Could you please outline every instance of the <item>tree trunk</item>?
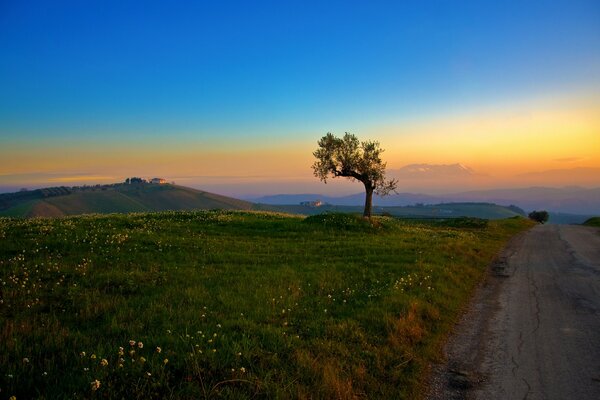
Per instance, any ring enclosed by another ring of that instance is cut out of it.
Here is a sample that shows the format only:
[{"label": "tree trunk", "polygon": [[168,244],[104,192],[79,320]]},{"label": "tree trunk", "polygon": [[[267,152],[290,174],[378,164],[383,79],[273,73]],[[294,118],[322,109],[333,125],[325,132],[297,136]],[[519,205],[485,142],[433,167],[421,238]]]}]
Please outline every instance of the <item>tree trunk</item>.
[{"label": "tree trunk", "polygon": [[372,202],[372,198],[374,189],[371,187],[367,185],[365,185],[365,189],[366,193],[365,203],[363,217],[371,219]]}]

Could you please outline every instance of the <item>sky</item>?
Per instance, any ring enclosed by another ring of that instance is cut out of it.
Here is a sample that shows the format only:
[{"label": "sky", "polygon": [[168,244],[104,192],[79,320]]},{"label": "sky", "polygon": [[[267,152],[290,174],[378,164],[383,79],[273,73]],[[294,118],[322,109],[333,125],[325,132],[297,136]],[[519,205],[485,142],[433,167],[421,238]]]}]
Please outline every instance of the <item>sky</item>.
[{"label": "sky", "polygon": [[0,191],[18,188],[119,182],[128,176],[161,177],[185,185],[242,197],[261,194],[319,192],[327,194],[359,192],[362,188],[355,183],[331,181],[326,186],[313,177],[310,167],[318,139],[326,133],[352,132],[361,139],[380,141],[391,174],[409,164],[466,165],[475,173],[471,180],[449,185],[446,176],[424,182],[402,181],[403,189],[431,192],[538,184],[600,186],[600,1],[434,1],[420,2],[378,1],[194,2],[125,1],[32,1],[0,0]]}]

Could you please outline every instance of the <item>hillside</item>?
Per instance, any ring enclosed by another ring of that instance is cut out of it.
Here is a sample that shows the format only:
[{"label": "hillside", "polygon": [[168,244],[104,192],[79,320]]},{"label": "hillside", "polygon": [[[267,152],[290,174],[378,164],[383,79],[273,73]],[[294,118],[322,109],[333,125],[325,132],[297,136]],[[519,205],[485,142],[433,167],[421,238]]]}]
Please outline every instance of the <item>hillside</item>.
[{"label": "hillside", "polygon": [[440,357],[440,347],[490,263],[511,236],[534,225],[524,218],[513,218],[481,224],[457,224],[447,221],[408,221],[376,216],[374,225],[353,215],[330,214],[304,218],[282,214],[234,211],[185,211],[179,212],[97,215],[47,219],[0,219],[0,383],[2,398],[89,399],[225,398],[229,399],[358,398],[389,399],[420,398],[429,363]]},{"label": "hillside", "polygon": [[0,194],[0,216],[27,217],[50,217],[96,213],[120,213],[177,210],[212,209],[252,209],[252,203],[191,188],[168,184],[156,184],[139,183],[135,184],[119,184],[85,187],[64,187],[40,189],[30,191],[5,194]]}]

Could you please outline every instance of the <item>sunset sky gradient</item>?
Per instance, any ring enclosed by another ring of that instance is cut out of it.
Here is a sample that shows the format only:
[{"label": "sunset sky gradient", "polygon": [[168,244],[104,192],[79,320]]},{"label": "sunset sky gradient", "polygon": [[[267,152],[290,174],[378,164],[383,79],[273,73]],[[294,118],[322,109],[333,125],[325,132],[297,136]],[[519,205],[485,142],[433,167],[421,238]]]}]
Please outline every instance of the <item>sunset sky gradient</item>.
[{"label": "sunset sky gradient", "polygon": [[[360,138],[380,140],[390,170],[414,163],[445,164],[461,163],[473,169],[477,176],[464,188],[530,185],[538,183],[521,175],[551,170],[571,170],[539,184],[600,186],[600,172],[594,181],[593,172],[600,169],[600,3],[596,1],[512,2],[360,2],[181,2],[85,1],[20,2],[12,0],[0,2],[0,189],[117,182],[128,176],[160,176],[182,184],[231,195],[313,192],[347,193],[361,190],[346,183],[321,184],[313,177],[310,167],[317,140],[327,132],[352,132]],[[433,181],[427,186],[404,185],[406,189],[437,192],[462,188]]]}]

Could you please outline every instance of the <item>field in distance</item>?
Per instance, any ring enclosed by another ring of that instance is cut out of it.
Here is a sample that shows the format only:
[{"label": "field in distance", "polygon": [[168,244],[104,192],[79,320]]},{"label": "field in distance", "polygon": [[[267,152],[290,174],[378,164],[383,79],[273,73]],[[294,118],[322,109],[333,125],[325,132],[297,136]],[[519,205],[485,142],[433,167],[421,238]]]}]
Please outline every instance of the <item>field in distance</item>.
[{"label": "field in distance", "polygon": [[[167,184],[150,184],[146,183],[126,184],[116,184],[80,187],[55,187],[14,193],[0,194],[0,216],[15,217],[54,217],[98,213],[121,213],[178,210],[223,209],[275,211],[307,215],[321,214],[327,212],[362,212],[363,206],[337,205],[324,204],[317,207],[298,204],[288,205],[258,204],[182,186]],[[516,206],[505,206],[489,203],[472,203],[462,202],[430,205],[373,207],[374,213],[405,218],[454,218],[464,216],[491,219],[507,218],[519,215],[525,216],[525,212]]]},{"label": "field in distance", "polygon": [[195,211],[37,219],[0,218],[0,385],[2,397],[31,398],[313,398],[420,398],[429,361],[439,359],[441,344],[489,263],[511,236],[531,226],[532,222],[519,217],[493,221],[466,219],[421,222],[375,217],[373,225],[358,216],[335,214],[301,217],[275,213],[230,211]]}]

